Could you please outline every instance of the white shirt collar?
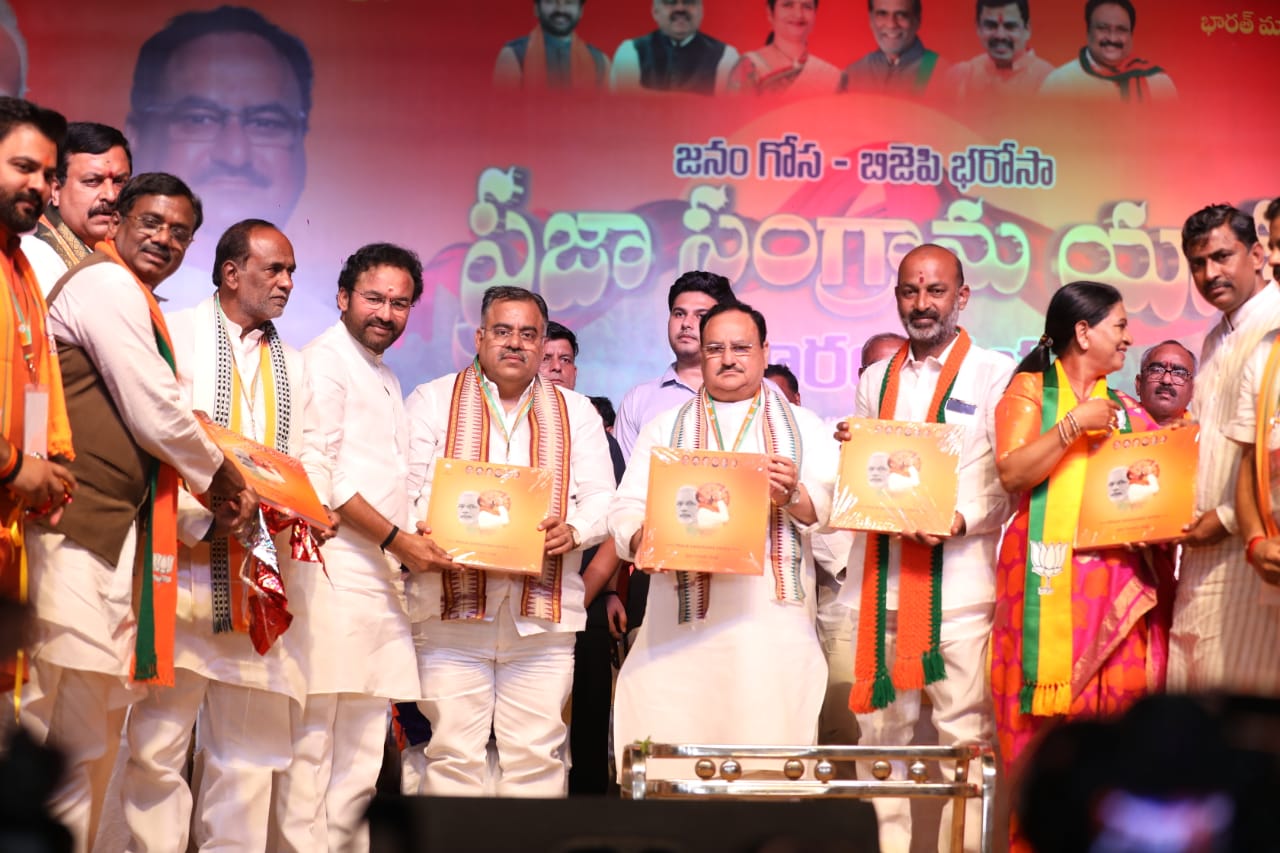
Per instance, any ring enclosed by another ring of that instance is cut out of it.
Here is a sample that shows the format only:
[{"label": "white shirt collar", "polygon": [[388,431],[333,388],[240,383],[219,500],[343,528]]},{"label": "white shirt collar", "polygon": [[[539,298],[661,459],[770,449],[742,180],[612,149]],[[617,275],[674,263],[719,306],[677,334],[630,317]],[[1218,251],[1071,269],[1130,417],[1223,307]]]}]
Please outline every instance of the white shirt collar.
[{"label": "white shirt collar", "polygon": [[938,356],[928,355],[921,363],[915,358],[913,350],[908,345],[908,355],[906,361],[906,365],[926,364],[933,362],[939,365],[943,364],[949,356],[959,338],[958,332]]}]

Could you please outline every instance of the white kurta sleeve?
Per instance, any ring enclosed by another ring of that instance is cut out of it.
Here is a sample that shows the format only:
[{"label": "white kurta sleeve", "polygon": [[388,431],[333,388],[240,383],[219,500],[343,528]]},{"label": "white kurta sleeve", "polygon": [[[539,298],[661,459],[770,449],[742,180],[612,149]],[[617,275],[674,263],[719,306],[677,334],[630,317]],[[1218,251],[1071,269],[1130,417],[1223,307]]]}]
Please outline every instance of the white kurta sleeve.
[{"label": "white kurta sleeve", "polygon": [[566,395],[571,431],[571,493],[565,521],[578,531],[583,549],[601,543],[608,534],[607,518],[615,492],[612,461],[602,422],[597,411],[588,399],[581,395]]},{"label": "white kurta sleeve", "polygon": [[325,346],[312,346],[304,350],[303,354],[310,381],[312,409],[316,412],[314,429],[320,434],[312,439],[323,449],[323,456],[329,472],[329,487],[330,509],[342,506],[358,493],[358,487],[343,472],[337,461],[341,453],[347,396],[346,381],[348,373],[339,356]]}]

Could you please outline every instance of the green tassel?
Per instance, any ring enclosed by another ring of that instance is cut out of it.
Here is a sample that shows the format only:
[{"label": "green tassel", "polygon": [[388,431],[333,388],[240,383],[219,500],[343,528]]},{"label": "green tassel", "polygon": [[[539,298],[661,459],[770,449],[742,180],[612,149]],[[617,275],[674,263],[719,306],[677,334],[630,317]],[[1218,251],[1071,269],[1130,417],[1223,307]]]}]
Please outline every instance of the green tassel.
[{"label": "green tassel", "polygon": [[879,709],[886,707],[896,700],[896,693],[889,672],[881,669],[877,674],[873,685],[872,704],[874,708]]},{"label": "green tassel", "polygon": [[1032,714],[1034,692],[1035,688],[1035,684],[1025,684],[1020,688],[1019,697],[1020,709],[1021,713],[1028,715]]},{"label": "green tassel", "polygon": [[922,659],[925,683],[930,684],[945,679],[946,675],[944,662],[940,651],[937,647],[926,651]]},{"label": "green tassel", "polygon": [[141,532],[144,546],[139,595],[133,680],[142,681],[156,678],[158,674],[158,659],[156,649],[154,607],[153,603],[154,561],[151,516],[158,478],[153,470],[150,479],[150,491],[141,513],[143,521]]}]

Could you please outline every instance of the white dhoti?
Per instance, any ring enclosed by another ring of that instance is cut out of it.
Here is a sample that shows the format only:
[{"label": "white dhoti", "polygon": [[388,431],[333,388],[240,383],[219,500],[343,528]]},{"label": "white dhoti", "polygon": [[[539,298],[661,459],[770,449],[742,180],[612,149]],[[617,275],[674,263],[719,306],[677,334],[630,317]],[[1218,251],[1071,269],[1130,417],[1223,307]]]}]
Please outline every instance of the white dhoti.
[{"label": "white dhoti", "polygon": [[499,774],[496,791],[499,796],[560,797],[566,794],[567,774],[564,752],[567,733],[562,711],[572,685],[574,632],[544,632],[520,636],[506,599],[494,607],[498,614],[490,621],[446,621],[434,618],[418,624],[416,640],[424,700],[418,704],[432,725],[432,739],[428,742],[422,792],[429,795],[478,796],[485,794],[486,752],[491,724],[497,746]]},{"label": "white dhoti", "polygon": [[66,762],[65,775],[50,800],[50,812],[71,830],[78,852],[92,848],[92,829],[105,794],[110,765],[118,747],[123,710],[146,692],[129,681],[136,626],[131,607],[133,566],[136,538],[132,529],[114,567],[55,531],[39,530],[26,538],[30,571],[30,599],[36,611],[36,638],[32,648],[32,667],[38,673],[39,695],[23,705],[24,725],[34,732],[46,732],[46,742],[60,750]]},{"label": "white dhoti", "polygon": [[[940,647],[947,677],[924,688],[932,704],[932,720],[941,746],[968,740],[994,741],[994,724],[987,664],[987,651],[994,605],[988,604],[943,612]],[[896,700],[887,707],[873,713],[856,715],[861,734],[860,746],[911,746],[922,703],[920,690],[898,691]],[[880,826],[880,843],[883,853],[908,853],[911,847],[911,801],[907,798],[875,798],[873,802]],[[965,817],[965,851],[978,851],[980,841],[981,799],[968,799]],[[886,612],[886,656],[892,661],[896,646],[897,611]],[[950,850],[951,801],[943,809],[938,850]],[[907,779],[906,762],[894,762],[894,779]],[[870,762],[858,762],[859,778],[872,779]],[[969,779],[981,780],[980,767],[971,765]],[[857,624],[859,611],[853,611],[853,624]]]}]

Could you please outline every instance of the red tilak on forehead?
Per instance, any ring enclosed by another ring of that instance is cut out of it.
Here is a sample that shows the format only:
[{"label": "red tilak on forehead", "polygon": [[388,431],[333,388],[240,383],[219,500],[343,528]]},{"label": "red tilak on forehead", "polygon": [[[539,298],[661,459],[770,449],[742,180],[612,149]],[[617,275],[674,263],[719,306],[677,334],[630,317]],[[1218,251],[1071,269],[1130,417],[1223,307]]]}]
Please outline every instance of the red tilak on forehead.
[{"label": "red tilak on forehead", "polygon": [[917,281],[918,279],[918,284],[923,285],[925,282],[925,277],[922,272],[919,271]]},{"label": "red tilak on forehead", "polygon": [[1000,27],[1003,27],[1005,20],[1003,12],[999,12],[997,16],[997,22]]}]

